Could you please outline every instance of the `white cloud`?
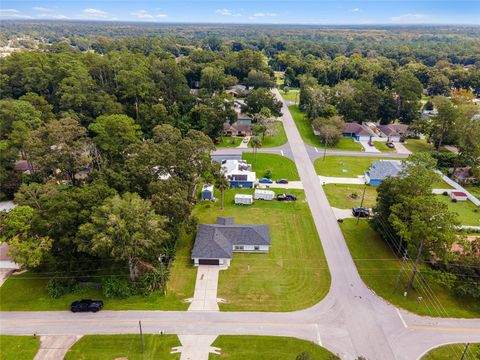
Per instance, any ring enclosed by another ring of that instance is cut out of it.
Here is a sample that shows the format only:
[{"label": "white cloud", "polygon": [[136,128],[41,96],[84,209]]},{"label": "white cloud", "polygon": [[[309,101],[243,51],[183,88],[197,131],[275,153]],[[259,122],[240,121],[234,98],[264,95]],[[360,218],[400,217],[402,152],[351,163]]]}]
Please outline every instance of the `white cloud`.
[{"label": "white cloud", "polygon": [[239,17],[243,15],[240,13],[233,12],[232,10],[223,8],[225,9],[218,9],[214,12],[217,14],[224,16],[228,16]]},{"label": "white cloud", "polygon": [[54,10],[50,8],[42,7],[32,7],[32,9],[36,11],[47,12],[53,12]]},{"label": "white cloud", "polygon": [[9,19],[31,19],[32,17],[28,15],[23,14],[19,11],[16,9],[0,9],[0,18]]},{"label": "white cloud", "polygon": [[104,11],[92,8],[87,8],[81,11],[86,16],[92,18],[99,18],[103,19],[108,18],[108,13]]},{"label": "white cloud", "polygon": [[354,8],[350,10],[353,12],[358,12],[362,11],[358,8]]},{"label": "white cloud", "polygon": [[159,18],[163,18],[167,17],[167,15],[162,13],[156,14],[157,15],[151,14],[145,10],[139,10],[129,14],[136,17],[140,19],[149,20],[157,19]]},{"label": "white cloud", "polygon": [[255,13],[253,16],[254,18],[259,17],[274,17],[278,15],[275,13],[268,13],[258,12],[260,13]]},{"label": "white cloud", "polygon": [[38,15],[38,18],[47,19],[64,20],[66,20],[71,19],[71,18],[62,14],[61,14],[43,13]]},{"label": "white cloud", "polygon": [[405,14],[393,17],[390,18],[390,21],[394,23],[420,23],[424,22],[429,19],[429,16],[424,14],[412,13],[408,13],[410,14]]}]

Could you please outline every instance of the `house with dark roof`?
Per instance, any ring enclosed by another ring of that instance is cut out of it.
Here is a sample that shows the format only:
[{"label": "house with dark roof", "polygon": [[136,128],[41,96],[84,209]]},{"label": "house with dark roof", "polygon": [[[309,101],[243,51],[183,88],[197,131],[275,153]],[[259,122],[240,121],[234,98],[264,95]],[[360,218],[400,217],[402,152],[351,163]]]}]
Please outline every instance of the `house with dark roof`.
[{"label": "house with dark roof", "polygon": [[200,224],[197,233],[191,257],[195,266],[202,265],[214,265],[229,266],[234,252],[268,253],[271,243],[269,225],[263,224],[234,224],[234,218],[228,217],[218,217],[216,224]]},{"label": "house with dark roof", "polygon": [[379,131],[385,136],[383,137],[387,137],[387,141],[398,142],[400,141],[401,137],[407,134],[408,130],[408,125],[402,124],[389,124],[387,125],[378,125],[376,126]]},{"label": "house with dark roof", "polygon": [[354,123],[346,123],[343,131],[342,134],[344,137],[350,137],[357,141],[370,141],[372,137],[376,136],[376,134],[372,132],[369,127],[366,126],[362,124]]},{"label": "house with dark roof", "polygon": [[374,186],[380,185],[382,181],[388,177],[396,177],[403,170],[403,166],[401,161],[395,160],[384,160],[377,162],[373,162],[369,170],[365,171],[365,179],[367,184]]}]

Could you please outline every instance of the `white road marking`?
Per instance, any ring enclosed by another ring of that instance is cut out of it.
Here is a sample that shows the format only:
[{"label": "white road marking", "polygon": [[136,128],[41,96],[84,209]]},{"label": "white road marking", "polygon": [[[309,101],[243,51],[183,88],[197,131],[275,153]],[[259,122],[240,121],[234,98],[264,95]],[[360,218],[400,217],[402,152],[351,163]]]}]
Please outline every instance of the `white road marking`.
[{"label": "white road marking", "polygon": [[318,345],[323,346],[321,340],[319,329],[318,324],[314,324],[316,325],[317,337],[317,341]]},{"label": "white road marking", "polygon": [[406,323],[401,314],[401,313],[398,308],[396,310],[399,317],[401,321],[405,328],[409,328],[408,327]]},{"label": "white road marking", "polygon": [[284,156],[284,153],[282,149],[281,151],[280,151],[282,156]]}]

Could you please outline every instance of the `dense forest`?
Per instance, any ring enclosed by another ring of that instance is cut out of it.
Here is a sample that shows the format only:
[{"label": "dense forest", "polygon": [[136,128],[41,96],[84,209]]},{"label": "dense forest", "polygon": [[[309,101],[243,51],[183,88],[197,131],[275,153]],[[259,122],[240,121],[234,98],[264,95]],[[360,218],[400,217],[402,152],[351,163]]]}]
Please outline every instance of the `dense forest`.
[{"label": "dense forest", "polygon": [[[0,26],[2,43],[20,37],[37,42],[36,50],[29,50],[28,40],[22,50],[0,60],[0,195],[6,199],[14,198],[18,206],[2,219],[1,236],[8,239],[17,259],[30,268],[75,274],[67,279],[52,279],[49,285],[54,297],[75,286],[75,281],[107,266],[126,265],[136,291],[148,291],[164,286],[168,276],[168,267],[175,255],[175,242],[181,232],[196,227],[195,219],[191,214],[197,186],[201,181],[220,182],[219,169],[209,161],[214,140],[221,135],[224,123],[235,121],[234,99],[227,89],[239,83],[252,90],[243,95],[242,111],[250,115],[261,132],[264,119],[280,115],[280,105],[269,90],[276,82],[275,71],[284,74],[283,89],[300,88],[300,107],[318,128],[332,123],[376,121],[386,124],[397,121],[408,124],[429,135],[438,147],[447,143],[459,146],[461,162],[478,168],[480,129],[471,117],[477,112],[472,101],[480,92],[480,29],[474,27],[348,28],[213,26],[41,22],[31,23],[5,21]],[[133,289],[116,278],[108,278],[103,286],[115,293],[130,293]],[[421,109],[436,106],[440,115],[431,123],[421,122]],[[27,172],[16,171],[19,162],[23,162]],[[422,95],[433,99],[422,105]]]}]

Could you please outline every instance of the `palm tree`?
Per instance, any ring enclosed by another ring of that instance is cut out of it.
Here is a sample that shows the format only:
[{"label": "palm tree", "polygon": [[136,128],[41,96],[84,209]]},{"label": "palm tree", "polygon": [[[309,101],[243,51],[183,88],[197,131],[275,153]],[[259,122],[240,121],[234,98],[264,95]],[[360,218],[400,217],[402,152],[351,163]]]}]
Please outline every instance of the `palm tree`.
[{"label": "palm tree", "polygon": [[254,136],[251,141],[251,142],[253,149],[254,159],[254,163],[256,163],[256,155],[258,148],[260,148],[262,146],[262,142],[260,138],[258,136]]},{"label": "palm tree", "polygon": [[229,183],[226,177],[222,174],[220,174],[216,181],[216,184],[218,188],[221,192],[221,210],[225,209],[224,208],[224,193],[229,187]]}]

